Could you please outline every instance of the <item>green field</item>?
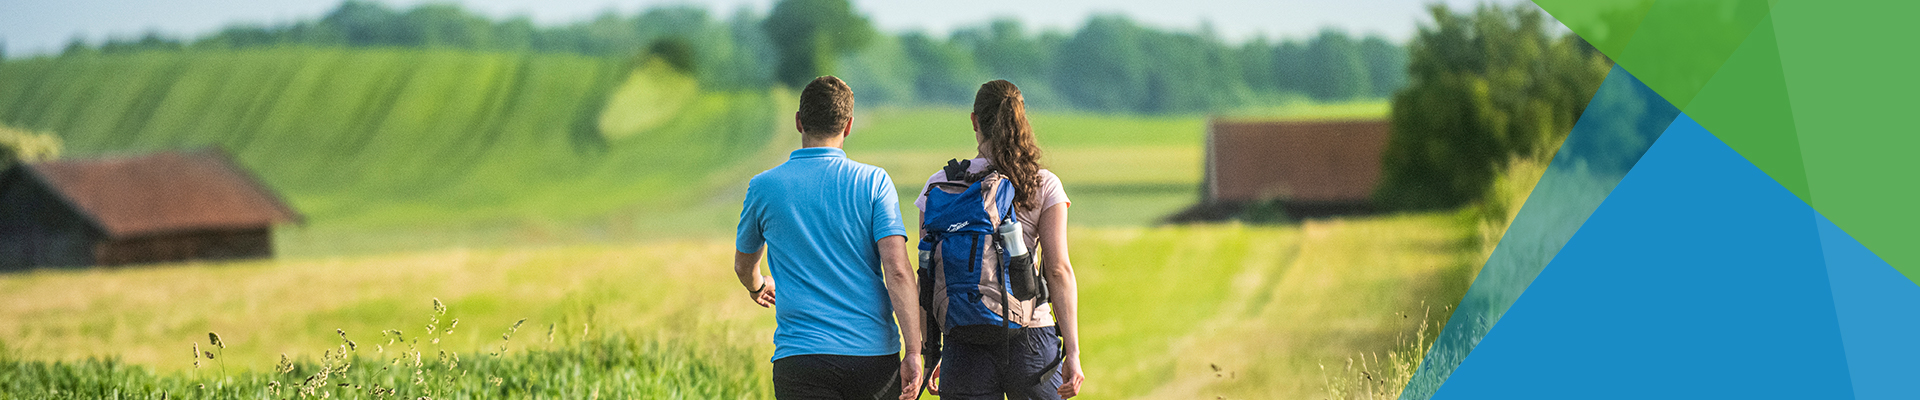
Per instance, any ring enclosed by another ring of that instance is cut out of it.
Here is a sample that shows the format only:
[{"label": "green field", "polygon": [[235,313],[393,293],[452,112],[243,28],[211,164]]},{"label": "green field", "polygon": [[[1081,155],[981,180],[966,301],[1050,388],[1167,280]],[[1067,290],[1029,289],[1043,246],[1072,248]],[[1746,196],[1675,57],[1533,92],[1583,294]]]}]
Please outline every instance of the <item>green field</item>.
[{"label": "green field", "polygon": [[[59,134],[70,156],[81,157],[139,151],[219,146],[231,152],[307,216],[311,224],[282,230],[280,248],[286,254],[331,254],[462,245],[504,245],[584,239],[673,236],[654,225],[691,229],[711,225],[725,212],[686,214],[674,210],[699,209],[721,190],[760,166],[742,161],[764,160],[769,145],[791,100],[779,92],[704,92],[658,63],[628,70],[624,64],[577,56],[480,53],[444,51],[305,49],[296,48],[231,52],[171,52],[31,59],[0,64],[0,122]],[[602,125],[617,129],[617,134],[602,134]]]},{"label": "green field", "polygon": [[[305,212],[309,223],[276,230],[281,258],[262,261],[178,264],[115,269],[54,269],[0,276],[0,392],[191,393],[203,382],[234,398],[270,396],[268,381],[285,385],[325,367],[324,353],[343,345],[336,328],[358,343],[359,371],[336,377],[362,387],[328,387],[347,398],[377,384],[411,395],[464,396],[769,397],[772,314],[744,300],[730,272],[731,232],[747,177],[779,162],[799,141],[791,129],[792,92],[712,92],[658,64],[631,65],[584,57],[439,51],[288,48],[231,52],[182,52],[30,59],[0,63],[0,123],[59,134],[72,157],[219,144]],[[1459,298],[1481,249],[1473,245],[1476,226],[1452,215],[1422,214],[1314,221],[1284,226],[1213,225],[1163,226],[1156,221],[1198,200],[1206,115],[1139,116],[1036,110],[1032,116],[1047,166],[1061,177],[1073,202],[1071,241],[1082,292],[1087,398],[1301,398],[1322,396],[1330,375],[1318,367],[1393,349],[1397,338],[1417,332],[1423,308]],[[951,159],[975,154],[963,107],[862,107],[846,147],[852,159],[884,167],[894,179],[906,211],[926,176]],[[441,350],[459,354],[469,375],[438,384],[411,384],[410,368],[373,369],[403,350],[380,333],[393,328],[420,340],[437,297],[460,324],[423,348],[429,366]],[[1385,113],[1383,102],[1283,107],[1229,115],[1336,118]],[[206,332],[219,332],[227,345],[217,362],[187,357],[193,342],[208,347]],[[527,317],[502,357],[491,356],[508,327]],[[288,375],[273,372],[282,355],[303,361]]]},{"label": "green field", "polygon": [[[1060,112],[1032,114],[1030,118],[1044,152],[1042,162],[1061,179],[1073,203],[1072,223],[1093,226],[1146,226],[1197,201],[1203,161],[1204,116],[1143,117]],[[851,159],[886,168],[906,203],[920,192],[926,179],[951,159],[972,157],[977,154],[968,117],[970,111],[963,108],[883,108],[855,114],[855,129],[845,145]]]},{"label": "green field", "polygon": [[[502,343],[499,335],[520,318],[530,319],[511,344],[509,356],[536,351],[578,351],[573,341],[615,331],[627,340],[668,342],[694,351],[731,356],[697,361],[734,368],[729,373],[767,382],[773,314],[746,301],[729,273],[730,240],[714,239],[611,246],[598,245],[486,250],[443,250],[389,255],[161,266],[119,270],[44,271],[0,277],[0,329],[15,360],[72,360],[104,355],[170,374],[218,375],[211,363],[195,369],[188,350],[209,331],[221,333],[227,346],[222,359],[229,371],[268,371],[283,355],[313,359],[340,344],[337,328],[359,343],[362,356],[373,343],[395,351],[378,332],[391,328],[417,336],[428,319],[431,298],[443,299],[460,325],[436,346],[476,360]],[[1459,231],[1450,217],[1400,216],[1277,227],[1226,225],[1143,228],[1080,227],[1070,231],[1083,298],[1084,345],[1090,398],[1298,398],[1320,394],[1324,376],[1315,366],[1389,348],[1394,337],[1414,330],[1418,322],[1400,319],[1398,312],[1418,313],[1421,301],[1459,296],[1466,282]],[[631,369],[587,369],[585,381],[599,386]],[[559,341],[545,341],[550,323]]]}]

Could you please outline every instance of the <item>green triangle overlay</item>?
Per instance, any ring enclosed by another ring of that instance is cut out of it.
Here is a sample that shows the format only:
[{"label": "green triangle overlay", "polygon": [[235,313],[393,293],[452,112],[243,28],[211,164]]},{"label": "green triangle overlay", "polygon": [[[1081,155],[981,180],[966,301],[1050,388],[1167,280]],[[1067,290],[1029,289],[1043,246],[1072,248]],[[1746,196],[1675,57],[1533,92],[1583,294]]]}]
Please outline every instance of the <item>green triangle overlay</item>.
[{"label": "green triangle overlay", "polygon": [[1764,0],[1715,1],[1683,0],[1663,0],[1654,3],[1623,52],[1608,54],[1674,105],[1685,111],[1690,102],[1768,14],[1769,10]]},{"label": "green triangle overlay", "polygon": [[1653,0],[1535,0],[1536,5],[1544,9],[1603,53],[1611,57],[1622,54],[1654,4]]},{"label": "green triangle overlay", "polygon": [[1912,22],[1913,15],[1920,15],[1920,1],[1821,1],[1791,0],[1779,2],[1773,14],[1773,23],[1810,192],[1815,193],[1813,207],[1906,276],[1920,283],[1920,232],[1920,167],[1920,135],[1914,135],[1916,122],[1912,117],[1920,107],[1920,76],[1914,73],[1914,65],[1920,65],[1920,52],[1912,51],[1912,43],[1920,39],[1920,30]]},{"label": "green triangle overlay", "polygon": [[1920,174],[1920,135],[1911,134],[1917,122],[1905,117],[1920,109],[1920,76],[1910,70],[1920,63],[1920,52],[1908,51],[1899,44],[1920,40],[1920,30],[1911,27],[1910,15],[1920,15],[1920,2],[1840,2],[1796,0],[1660,1],[1606,1],[1535,0],[1539,6],[1648,84],[1653,90],[1701,122],[1703,126],[1916,283],[1920,283],[1920,245],[1920,228],[1920,185],[1912,184]]},{"label": "green triangle overlay", "polygon": [[1751,34],[1683,111],[1786,188],[1808,203],[1812,202],[1783,72],[1770,15]]}]

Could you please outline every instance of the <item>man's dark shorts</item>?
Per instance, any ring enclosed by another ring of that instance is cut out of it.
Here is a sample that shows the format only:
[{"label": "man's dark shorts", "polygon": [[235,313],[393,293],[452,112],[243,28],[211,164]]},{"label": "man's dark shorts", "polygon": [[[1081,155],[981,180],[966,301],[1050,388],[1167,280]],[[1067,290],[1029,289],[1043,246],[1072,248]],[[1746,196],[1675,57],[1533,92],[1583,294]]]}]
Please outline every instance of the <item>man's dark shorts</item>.
[{"label": "man's dark shorts", "polygon": [[900,392],[899,371],[900,363],[899,354],[876,356],[800,355],[781,358],[773,362],[773,376],[775,397],[780,400],[842,400],[897,399]]},{"label": "man's dark shorts", "polygon": [[[1010,400],[1060,400],[1056,389],[1063,383],[1057,367],[1048,371],[1041,371],[1059,357],[1060,341],[1055,327],[1025,328],[1011,339],[1012,362],[1008,364],[1003,362],[1007,357],[1009,348],[1001,344],[972,344],[948,342],[942,352],[940,387],[942,400],[1000,399],[1003,395]],[[1033,386],[1020,386],[1025,382],[1032,382],[1044,372],[1048,375]],[[1001,376],[1003,364],[1012,366],[1006,376]]]}]

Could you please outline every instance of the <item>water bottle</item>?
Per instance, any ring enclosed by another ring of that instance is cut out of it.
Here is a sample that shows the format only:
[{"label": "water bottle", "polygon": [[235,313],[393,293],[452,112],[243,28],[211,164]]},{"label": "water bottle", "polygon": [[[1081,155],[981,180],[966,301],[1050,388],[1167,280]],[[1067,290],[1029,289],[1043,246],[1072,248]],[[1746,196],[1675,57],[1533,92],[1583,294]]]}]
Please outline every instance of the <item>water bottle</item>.
[{"label": "water bottle", "polygon": [[1032,300],[1041,294],[1043,284],[1036,268],[1034,268],[1033,258],[1027,249],[1021,227],[1010,219],[996,227],[996,233],[999,237],[1002,246],[1006,251],[1008,258],[1008,283],[1013,297],[1022,301]]},{"label": "water bottle", "polygon": [[996,232],[1000,237],[1001,241],[1007,252],[1009,257],[1018,258],[1027,255],[1028,250],[1024,243],[1024,236],[1019,225],[1011,219],[1007,219],[1000,225],[996,227]]}]

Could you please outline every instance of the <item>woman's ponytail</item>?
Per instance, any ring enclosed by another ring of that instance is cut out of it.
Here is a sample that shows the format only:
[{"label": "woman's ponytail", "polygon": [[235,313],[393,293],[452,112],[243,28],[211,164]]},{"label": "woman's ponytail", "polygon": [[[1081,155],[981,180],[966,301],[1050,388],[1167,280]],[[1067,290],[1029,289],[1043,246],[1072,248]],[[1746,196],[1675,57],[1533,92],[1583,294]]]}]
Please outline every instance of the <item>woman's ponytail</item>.
[{"label": "woman's ponytail", "polygon": [[974,111],[983,138],[988,142],[990,150],[989,159],[1000,173],[1012,180],[1016,188],[1015,203],[1020,210],[1035,211],[1039,208],[1038,190],[1041,153],[1024,110],[1024,100],[1017,86],[1005,80],[995,80],[982,85],[976,95]]}]

